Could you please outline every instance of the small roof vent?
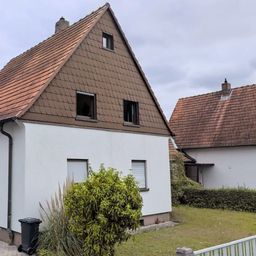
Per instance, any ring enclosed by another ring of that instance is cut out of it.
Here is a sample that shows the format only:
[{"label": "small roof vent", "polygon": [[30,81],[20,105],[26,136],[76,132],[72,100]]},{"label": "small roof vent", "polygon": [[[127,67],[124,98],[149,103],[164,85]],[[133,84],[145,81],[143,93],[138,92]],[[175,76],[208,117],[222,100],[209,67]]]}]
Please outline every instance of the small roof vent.
[{"label": "small roof vent", "polygon": [[55,29],[55,33],[57,33],[69,27],[69,21],[65,20],[64,16],[63,18],[62,16],[57,23],[56,21]]}]

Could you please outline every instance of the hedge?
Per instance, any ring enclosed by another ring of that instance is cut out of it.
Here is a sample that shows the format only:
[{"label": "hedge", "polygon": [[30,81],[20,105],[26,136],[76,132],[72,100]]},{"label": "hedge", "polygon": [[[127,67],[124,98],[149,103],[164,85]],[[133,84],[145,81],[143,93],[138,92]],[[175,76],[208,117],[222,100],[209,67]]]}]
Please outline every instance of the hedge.
[{"label": "hedge", "polygon": [[256,190],[249,189],[243,188],[231,189],[227,188],[217,189],[204,189],[188,188],[184,190],[183,195],[181,199],[181,203],[191,206],[200,208],[223,209],[227,209],[231,210],[240,211],[256,212]]}]

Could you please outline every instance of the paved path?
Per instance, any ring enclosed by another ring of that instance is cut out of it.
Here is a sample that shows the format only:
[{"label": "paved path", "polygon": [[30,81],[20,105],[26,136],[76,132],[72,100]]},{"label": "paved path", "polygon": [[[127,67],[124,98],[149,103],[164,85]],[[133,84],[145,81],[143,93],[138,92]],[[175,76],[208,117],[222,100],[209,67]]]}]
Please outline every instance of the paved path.
[{"label": "paved path", "polygon": [[23,253],[19,253],[17,250],[16,246],[9,246],[8,244],[1,242],[0,243],[0,256],[23,256],[27,255]]}]

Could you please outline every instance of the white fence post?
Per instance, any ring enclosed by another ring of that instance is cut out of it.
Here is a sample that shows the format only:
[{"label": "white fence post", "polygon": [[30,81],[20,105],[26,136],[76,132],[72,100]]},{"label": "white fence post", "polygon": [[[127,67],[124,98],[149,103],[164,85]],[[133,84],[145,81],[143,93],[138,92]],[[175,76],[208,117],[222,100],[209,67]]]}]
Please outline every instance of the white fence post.
[{"label": "white fence post", "polygon": [[194,256],[194,253],[192,249],[190,248],[183,247],[181,248],[177,248],[176,252],[176,256]]}]

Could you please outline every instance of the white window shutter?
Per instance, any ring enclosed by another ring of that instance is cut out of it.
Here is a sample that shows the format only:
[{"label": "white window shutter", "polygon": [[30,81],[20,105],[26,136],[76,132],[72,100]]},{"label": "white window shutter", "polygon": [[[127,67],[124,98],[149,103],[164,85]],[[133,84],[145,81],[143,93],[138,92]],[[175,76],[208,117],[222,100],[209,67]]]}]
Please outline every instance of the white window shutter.
[{"label": "white window shutter", "polygon": [[132,171],[133,175],[138,183],[140,189],[141,188],[146,188],[146,165],[145,161],[132,161]]},{"label": "white window shutter", "polygon": [[67,165],[68,178],[76,183],[85,181],[87,177],[88,170],[87,169],[87,161],[79,160],[74,160],[70,159],[72,160],[68,160]]}]

